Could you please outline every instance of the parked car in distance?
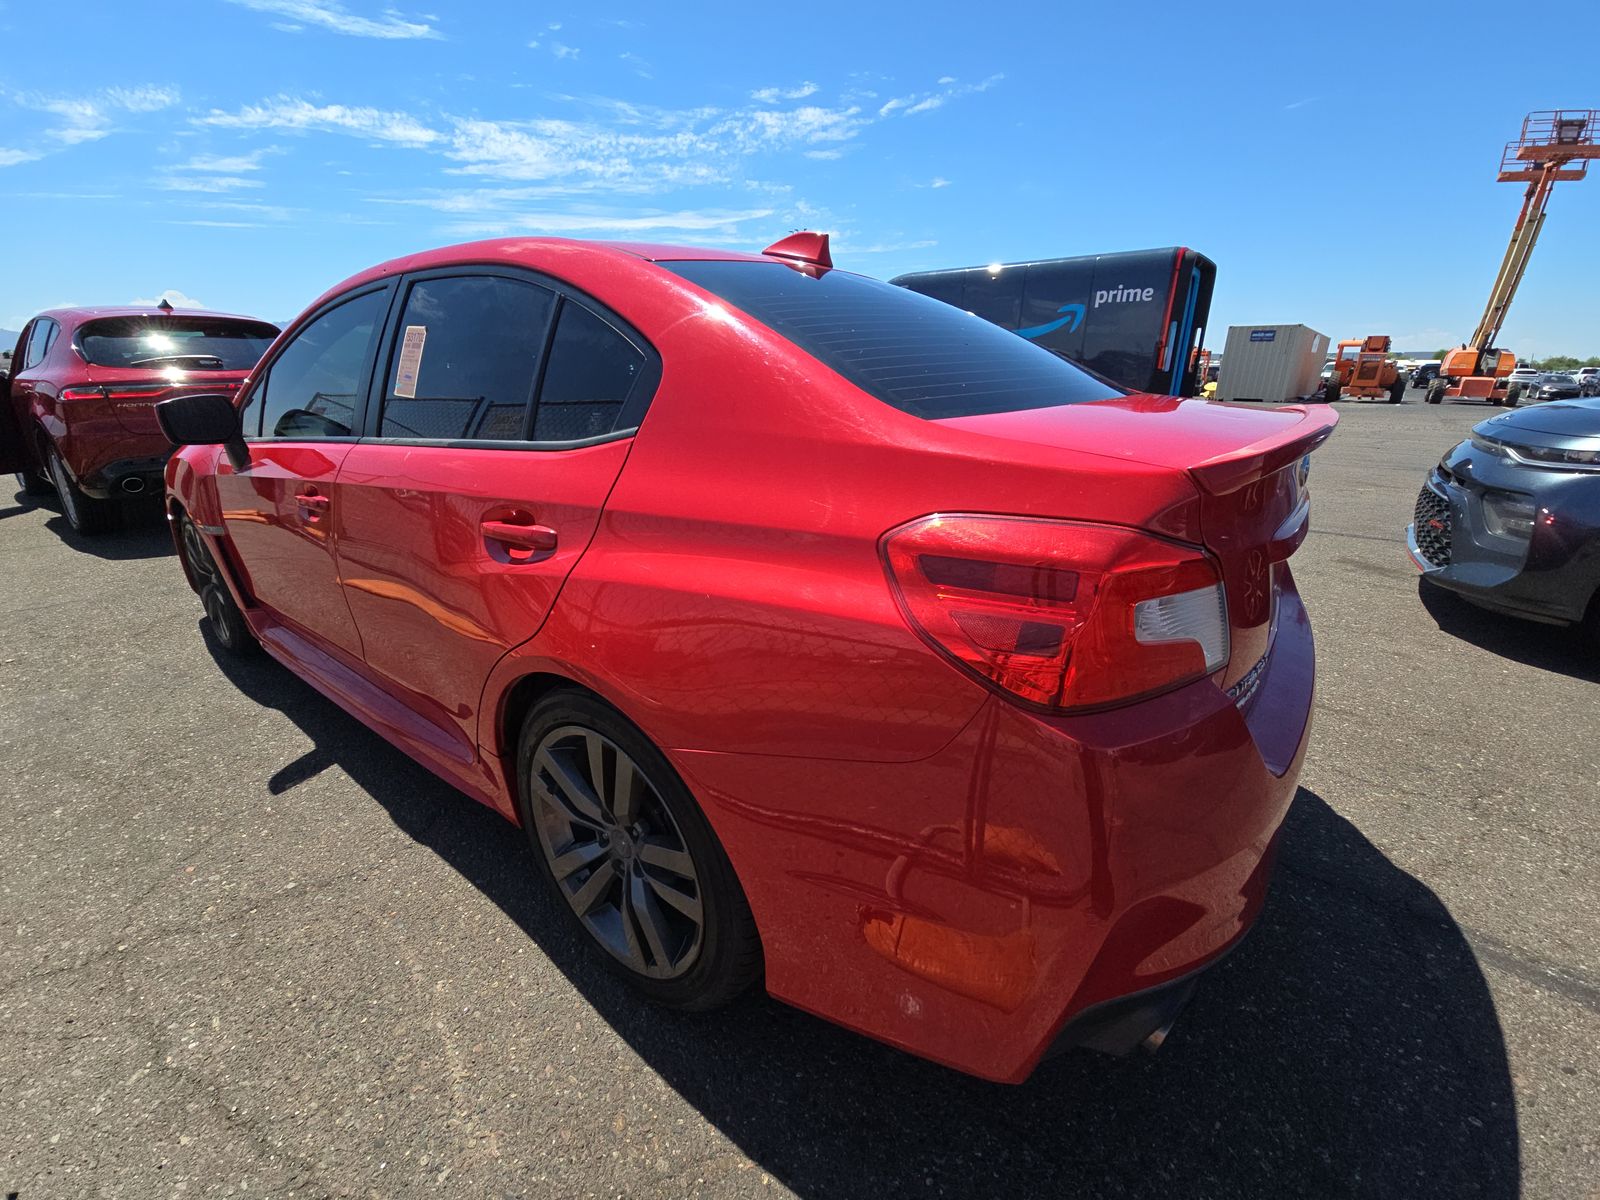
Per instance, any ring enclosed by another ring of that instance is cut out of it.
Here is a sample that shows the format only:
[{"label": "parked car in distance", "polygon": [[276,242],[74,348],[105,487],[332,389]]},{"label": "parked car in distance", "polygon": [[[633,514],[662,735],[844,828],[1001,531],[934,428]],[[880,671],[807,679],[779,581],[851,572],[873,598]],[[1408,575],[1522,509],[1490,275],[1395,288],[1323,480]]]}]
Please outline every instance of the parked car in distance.
[{"label": "parked car in distance", "polygon": [[164,399],[197,391],[222,392],[236,388],[277,334],[277,326],[248,317],[167,308],[74,308],[42,312],[24,327],[16,347],[8,401],[0,414],[0,471],[16,472],[18,486],[27,495],[57,494],[71,528],[82,534],[100,533],[114,524],[123,500],[161,489],[165,462],[173,448],[157,425],[153,406]]},{"label": "parked car in distance", "polygon": [[1454,591],[1486,608],[1546,623],[1583,626],[1600,647],[1600,433],[1600,398],[1552,402],[1505,413],[1482,422],[1431,471],[1420,492],[1407,536],[1411,556],[1428,582]]},{"label": "parked car in distance", "polygon": [[1600,395],[1600,367],[1592,366],[1587,366],[1579,369],[1576,373],[1582,395],[1587,396]]},{"label": "parked car in distance", "polygon": [[1428,384],[1438,377],[1442,363],[1438,359],[1419,364],[1412,370],[1409,383],[1412,388],[1426,388]]},{"label": "parked car in distance", "polygon": [[1507,393],[1505,402],[1507,407],[1515,407],[1523,394],[1536,383],[1541,373],[1538,369],[1525,366],[1519,366],[1513,370],[1507,378]]},{"label": "parked car in distance", "polygon": [[1582,393],[1580,383],[1575,375],[1557,372],[1541,373],[1535,381],[1524,390],[1522,396],[1524,400],[1543,402],[1556,400],[1581,398]]},{"label": "parked car in distance", "polygon": [[221,649],[261,648],[443,778],[523,826],[548,892],[603,961],[657,1002],[695,1010],[719,1006],[759,980],[773,996],[915,1053],[994,1080],[1021,1081],[1049,1050],[1072,1045],[1124,1051],[1168,1026],[1204,969],[1237,942],[1258,914],[1307,740],[1313,681],[1313,636],[1287,561],[1309,529],[1308,459],[1337,420],[1326,408],[1256,411],[1125,391],[994,324],[919,293],[832,268],[825,235],[798,233],[759,254],[520,237],[445,248],[382,264],[332,288],[288,328],[238,395],[175,398],[157,409],[179,450],[167,467],[167,503],[183,565]]}]

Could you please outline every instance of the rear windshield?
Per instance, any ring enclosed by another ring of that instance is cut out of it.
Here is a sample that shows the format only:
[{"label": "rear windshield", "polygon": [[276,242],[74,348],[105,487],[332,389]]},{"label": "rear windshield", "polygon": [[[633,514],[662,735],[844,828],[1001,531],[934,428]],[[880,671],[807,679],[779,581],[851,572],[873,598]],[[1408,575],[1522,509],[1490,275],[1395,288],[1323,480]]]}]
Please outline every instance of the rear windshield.
[{"label": "rear windshield", "polygon": [[934,419],[1057,406],[1123,395],[1124,391],[1016,334],[947,304],[900,287],[837,270],[822,271],[817,278],[779,263],[710,260],[669,262],[660,265],[744,311],[879,400],[918,417]]},{"label": "rear windshield", "polygon": [[84,358],[91,364],[113,367],[154,367],[173,366],[196,370],[248,370],[254,366],[279,332],[269,323],[221,318],[132,316],[100,319],[88,322],[78,332],[77,344]]}]

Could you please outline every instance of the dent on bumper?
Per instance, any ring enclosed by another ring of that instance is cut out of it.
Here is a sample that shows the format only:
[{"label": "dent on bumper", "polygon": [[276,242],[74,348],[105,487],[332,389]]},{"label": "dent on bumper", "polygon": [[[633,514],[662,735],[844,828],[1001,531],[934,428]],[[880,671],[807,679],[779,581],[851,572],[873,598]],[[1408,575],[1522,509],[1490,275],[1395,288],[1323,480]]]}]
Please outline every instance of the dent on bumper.
[{"label": "dent on bumper", "polygon": [[[990,1079],[1019,1083],[1073,1018],[1098,1004],[1180,979],[1214,961],[1246,932],[1264,902],[1274,838],[1292,798],[1308,732],[1312,682],[1308,671],[1270,671],[1250,719],[1289,724],[1290,761],[1276,774],[1268,768],[1244,714],[1208,681],[1120,711],[1073,718],[1040,718],[993,698],[949,747],[913,764],[850,763],[680,751],[674,760],[706,810],[744,885],[765,946],[768,990],[781,999],[914,1053]],[[1279,639],[1303,639],[1309,660],[1309,627],[1290,621]]]}]

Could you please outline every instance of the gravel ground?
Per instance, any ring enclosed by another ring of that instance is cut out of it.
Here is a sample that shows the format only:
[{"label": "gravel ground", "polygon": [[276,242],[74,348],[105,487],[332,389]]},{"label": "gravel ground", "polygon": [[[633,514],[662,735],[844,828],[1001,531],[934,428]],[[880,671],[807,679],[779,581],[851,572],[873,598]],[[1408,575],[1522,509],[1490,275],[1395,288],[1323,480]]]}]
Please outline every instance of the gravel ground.
[{"label": "gravel ground", "polygon": [[212,656],[158,516],[104,539],[75,539],[54,510],[0,498],[0,808],[8,851],[0,890],[0,1193],[33,1197],[212,1195],[686,1196],[1600,1196],[1600,872],[1596,872],[1600,669],[1562,632],[1494,617],[1419,587],[1402,536],[1423,471],[1485,410],[1422,404],[1341,404],[1342,426],[1314,461],[1314,534],[1294,561],[1319,637],[1321,675],[1316,729],[1270,902],[1254,935],[1209,978],[1158,1056],[1067,1055],[1019,1089],[988,1085],[912,1059],[762,999],[704,1019],[648,1009],[591,964],[540,892],[520,833],[442,784],[269,661],[238,665]]}]

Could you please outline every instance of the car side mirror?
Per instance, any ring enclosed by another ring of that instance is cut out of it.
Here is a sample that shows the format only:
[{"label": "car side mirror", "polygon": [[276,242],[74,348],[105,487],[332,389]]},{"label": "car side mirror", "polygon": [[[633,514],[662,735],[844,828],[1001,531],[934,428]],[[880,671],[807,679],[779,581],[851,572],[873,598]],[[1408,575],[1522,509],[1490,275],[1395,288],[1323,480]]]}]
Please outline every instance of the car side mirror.
[{"label": "car side mirror", "polygon": [[157,404],[154,411],[164,435],[176,446],[193,445],[222,445],[234,467],[241,470],[249,465],[249,452],[242,435],[238,412],[229,396],[223,394],[203,393],[175,397]]}]

